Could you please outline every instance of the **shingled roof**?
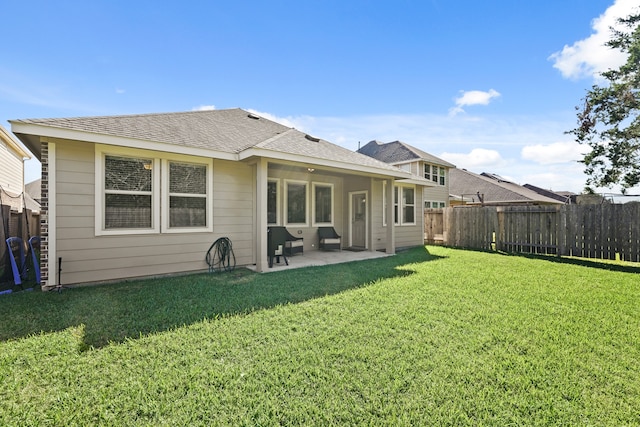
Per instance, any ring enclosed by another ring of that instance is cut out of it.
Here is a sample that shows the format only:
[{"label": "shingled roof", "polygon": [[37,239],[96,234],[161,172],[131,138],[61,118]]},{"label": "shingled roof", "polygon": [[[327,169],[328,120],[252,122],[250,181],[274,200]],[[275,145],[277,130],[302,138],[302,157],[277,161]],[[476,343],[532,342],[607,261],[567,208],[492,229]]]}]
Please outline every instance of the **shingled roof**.
[{"label": "shingled roof", "polygon": [[393,166],[359,153],[351,151],[322,139],[313,137],[301,132],[242,109],[235,109],[129,115],[85,117],[10,120],[13,131],[36,155],[40,156],[40,136],[55,137],[101,143],[108,137],[110,142],[122,145],[136,143],[151,143],[171,151],[178,151],[175,146],[199,150],[203,153],[212,153],[226,154],[228,158],[239,160],[253,155],[274,158],[293,155],[297,160],[334,162],[347,169],[367,168],[400,178],[411,178],[411,175]]},{"label": "shingled roof", "polygon": [[27,124],[100,135],[106,135],[138,140],[158,142],[197,148],[203,148],[230,153],[235,153],[288,130],[288,127],[240,109],[197,111],[169,113],[84,117],[11,120],[12,125]]},{"label": "shingled roof", "polygon": [[479,175],[463,169],[456,169],[449,170],[449,187],[451,196],[468,202],[472,202],[488,204],[561,204],[561,202],[537,193],[536,192],[500,177],[494,174],[485,174]]},{"label": "shingled roof", "polygon": [[452,168],[456,166],[428,153],[414,147],[401,141],[395,141],[387,143],[383,143],[374,139],[359,149],[358,152],[389,164],[401,163],[414,160],[422,160],[426,162]]}]

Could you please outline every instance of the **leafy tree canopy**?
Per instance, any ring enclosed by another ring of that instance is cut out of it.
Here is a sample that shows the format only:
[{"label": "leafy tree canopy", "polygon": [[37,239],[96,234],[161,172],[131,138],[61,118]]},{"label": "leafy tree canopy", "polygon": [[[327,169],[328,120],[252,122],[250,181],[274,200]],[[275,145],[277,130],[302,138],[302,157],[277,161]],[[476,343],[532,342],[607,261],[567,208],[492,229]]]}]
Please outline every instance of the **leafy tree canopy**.
[{"label": "leafy tree canopy", "polygon": [[589,145],[591,149],[581,161],[585,166],[587,177],[587,190],[591,190],[590,185],[609,188],[619,184],[624,191],[640,183],[640,13],[618,20],[622,28],[618,30],[612,29],[612,38],[605,44],[611,48],[620,50],[628,55],[626,63],[616,70],[612,69],[600,74],[605,80],[604,84],[592,86],[583,100],[584,104],[576,108],[578,121],[578,126],[567,133],[573,134],[579,143]]}]

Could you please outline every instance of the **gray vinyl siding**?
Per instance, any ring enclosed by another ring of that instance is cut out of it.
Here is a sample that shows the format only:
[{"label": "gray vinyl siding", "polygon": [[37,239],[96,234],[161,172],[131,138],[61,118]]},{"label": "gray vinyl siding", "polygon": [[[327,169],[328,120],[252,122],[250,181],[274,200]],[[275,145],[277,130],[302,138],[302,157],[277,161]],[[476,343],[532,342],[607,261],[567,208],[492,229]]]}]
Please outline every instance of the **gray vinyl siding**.
[{"label": "gray vinyl siding", "polygon": [[254,239],[253,235],[252,176],[251,166],[236,162],[213,161],[213,233],[168,233],[95,236],[95,156],[93,144],[59,139],[56,143],[57,233],[57,256],[62,258],[61,284],[73,284],[108,281],[147,276],[206,270],[205,254],[209,247],[217,238],[225,236],[231,239],[238,266],[253,263]]},{"label": "gray vinyl siding", "polygon": [[[432,201],[445,202],[449,206],[449,186],[447,182],[445,186],[424,187],[423,196],[423,201]],[[448,174],[447,176],[447,181],[448,181]]]},{"label": "gray vinyl siding", "polygon": [[23,192],[23,172],[24,164],[21,157],[18,156],[12,149],[1,140],[0,141],[0,186],[4,189],[15,194],[19,194]]}]

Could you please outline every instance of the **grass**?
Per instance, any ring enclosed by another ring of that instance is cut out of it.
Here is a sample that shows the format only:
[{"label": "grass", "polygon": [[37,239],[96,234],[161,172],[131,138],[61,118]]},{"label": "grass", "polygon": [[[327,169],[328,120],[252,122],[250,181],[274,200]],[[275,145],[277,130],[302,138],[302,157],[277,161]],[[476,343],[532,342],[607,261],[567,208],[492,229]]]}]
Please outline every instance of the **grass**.
[{"label": "grass", "polygon": [[0,297],[0,425],[475,425],[640,425],[640,289],[637,268],[431,247],[405,252],[392,258],[258,275],[247,271],[134,282],[53,293],[18,293]]}]

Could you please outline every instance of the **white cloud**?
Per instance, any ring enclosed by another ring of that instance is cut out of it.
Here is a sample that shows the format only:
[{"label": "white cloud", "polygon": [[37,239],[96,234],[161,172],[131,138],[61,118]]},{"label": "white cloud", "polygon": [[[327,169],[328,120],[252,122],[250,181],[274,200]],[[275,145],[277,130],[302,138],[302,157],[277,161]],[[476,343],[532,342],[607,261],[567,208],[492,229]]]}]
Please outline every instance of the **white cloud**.
[{"label": "white cloud", "polygon": [[[468,115],[453,116],[444,114],[371,115],[338,117],[318,116],[291,116],[283,118],[267,113],[249,110],[257,114],[322,138],[354,151],[371,140],[376,139],[385,142],[400,140],[452,163],[460,168],[465,168],[477,173],[492,172],[522,184],[529,183],[547,188],[555,183],[554,188],[579,192],[583,189],[585,178],[580,163],[572,162],[542,164],[523,157],[522,151],[526,147],[536,147],[527,149],[527,157],[538,151],[555,150],[559,153],[553,156],[568,156],[574,152],[557,141],[563,141],[565,131],[573,125],[575,118],[573,111],[533,116],[506,116],[476,117]],[[540,175],[540,181],[535,180]]]},{"label": "white cloud", "polygon": [[500,93],[493,89],[490,89],[488,92],[475,90],[469,91],[461,91],[462,95],[455,99],[455,107],[450,109],[450,115],[455,115],[464,112],[463,107],[467,106],[478,105],[488,105],[492,99],[500,96]]},{"label": "white cloud", "polygon": [[544,165],[573,162],[579,161],[588,150],[585,146],[581,145],[575,141],[567,141],[563,142],[556,142],[549,144],[543,144],[529,145],[522,148],[521,155],[523,159],[532,161]]},{"label": "white cloud", "polygon": [[120,88],[116,88],[115,90],[116,94],[123,94],[127,92],[125,90]]},{"label": "white cloud", "polygon": [[209,111],[214,110],[216,109],[215,105],[203,105],[196,107],[192,108],[192,111]]},{"label": "white cloud", "polygon": [[554,62],[554,68],[558,69],[565,78],[577,79],[587,77],[599,78],[600,73],[609,69],[616,69],[626,61],[626,55],[619,51],[610,48],[604,45],[611,37],[610,27],[621,28],[616,20],[629,16],[638,6],[637,0],[617,0],[601,15],[592,21],[593,32],[589,37],[575,42],[571,46],[567,45],[560,51],[553,54],[548,58]]},{"label": "white cloud", "polygon": [[279,117],[270,113],[262,112],[252,109],[246,109],[250,112],[265,118],[272,121],[279,123],[285,126],[293,128],[294,127],[301,131],[303,131],[302,127],[297,126],[295,122],[294,124],[295,119],[291,118],[287,118]]},{"label": "white cloud", "polygon": [[469,169],[474,171],[480,168],[494,168],[502,166],[506,163],[498,151],[480,148],[474,148],[468,153],[442,153],[440,157],[454,164],[459,168]]}]

